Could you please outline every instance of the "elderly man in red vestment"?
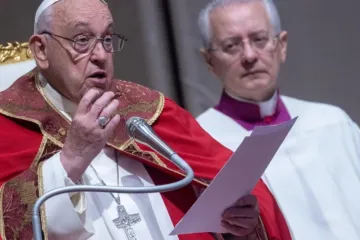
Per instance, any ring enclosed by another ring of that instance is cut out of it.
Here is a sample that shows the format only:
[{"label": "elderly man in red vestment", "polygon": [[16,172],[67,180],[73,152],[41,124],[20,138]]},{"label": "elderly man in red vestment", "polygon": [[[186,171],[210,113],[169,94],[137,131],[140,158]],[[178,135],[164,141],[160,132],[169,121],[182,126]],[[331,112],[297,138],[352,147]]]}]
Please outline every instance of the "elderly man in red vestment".
[{"label": "elderly man in red vestment", "polygon": [[[45,203],[41,214],[42,228],[45,239],[143,239],[190,240],[225,239],[290,239],[286,224],[272,196],[261,180],[256,186],[252,195],[241,198],[224,212],[222,222],[227,234],[203,233],[174,236],[168,235],[176,224],[196,200],[195,188],[205,188],[230,156],[231,152],[205,133],[192,116],[160,93],[132,83],[113,79],[113,53],[121,50],[126,40],[124,36],[115,33],[112,16],[105,2],[100,0],[45,0],[38,9],[35,19],[35,33],[30,39],[30,46],[38,67],[19,79],[8,89],[0,93],[0,124],[1,128],[0,163],[0,233],[2,239],[32,239],[31,210],[37,197],[55,188],[79,184],[123,186],[152,186],[175,181],[183,176],[174,165],[152,150],[128,137],[125,130],[125,121],[132,116],[142,117],[153,126],[154,131],[191,165],[195,173],[193,184],[179,190],[162,194],[122,195],[103,193],[87,193],[65,194],[52,198]],[[136,221],[129,229],[120,229],[113,221],[118,217],[118,206],[123,206],[128,213],[137,217]]]}]

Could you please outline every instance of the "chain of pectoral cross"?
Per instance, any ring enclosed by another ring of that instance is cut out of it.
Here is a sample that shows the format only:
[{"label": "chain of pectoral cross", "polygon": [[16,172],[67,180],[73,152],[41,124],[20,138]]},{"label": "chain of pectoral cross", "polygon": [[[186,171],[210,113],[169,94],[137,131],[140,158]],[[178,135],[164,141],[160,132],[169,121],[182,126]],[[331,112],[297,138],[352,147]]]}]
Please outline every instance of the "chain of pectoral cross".
[{"label": "chain of pectoral cross", "polygon": [[[117,197],[112,193],[110,193],[111,195],[114,199],[118,206],[117,205],[118,218],[114,219],[113,221],[116,227],[124,230],[128,240],[137,240],[135,232],[131,225],[133,225],[141,221],[141,218],[139,213],[133,214],[128,214],[126,210],[124,205],[121,204],[120,196],[119,192]],[[115,153],[117,172],[117,186],[119,186],[119,170],[118,157],[118,153],[115,149]],[[90,163],[90,166],[94,172],[99,181],[105,186],[107,186],[105,182],[103,180],[99,175],[93,166]]]}]

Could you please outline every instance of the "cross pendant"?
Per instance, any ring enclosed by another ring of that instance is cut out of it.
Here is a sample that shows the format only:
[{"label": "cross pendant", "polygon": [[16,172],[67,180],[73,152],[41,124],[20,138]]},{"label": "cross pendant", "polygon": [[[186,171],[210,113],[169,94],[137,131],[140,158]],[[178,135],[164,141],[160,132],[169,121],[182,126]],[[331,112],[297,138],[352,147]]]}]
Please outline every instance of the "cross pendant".
[{"label": "cross pendant", "polygon": [[122,205],[118,205],[117,208],[118,213],[119,217],[113,220],[113,221],[117,228],[122,229],[124,229],[126,235],[128,240],[137,240],[135,232],[131,225],[133,225],[141,221],[141,219],[140,214],[128,214],[124,206]]}]

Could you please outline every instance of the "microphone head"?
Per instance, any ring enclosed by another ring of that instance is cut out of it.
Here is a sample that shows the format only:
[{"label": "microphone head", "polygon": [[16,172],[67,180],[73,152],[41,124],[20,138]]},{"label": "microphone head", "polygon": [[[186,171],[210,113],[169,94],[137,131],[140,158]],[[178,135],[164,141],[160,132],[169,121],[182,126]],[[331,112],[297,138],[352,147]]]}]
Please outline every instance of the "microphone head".
[{"label": "microphone head", "polygon": [[171,157],[174,153],[174,151],[163,142],[162,141],[156,134],[151,127],[152,126],[149,126],[145,120],[139,117],[131,117],[126,121],[126,125],[129,137],[133,138],[137,141],[148,146],[156,151],[162,155],[166,158],[171,159]]},{"label": "microphone head", "polygon": [[128,135],[132,138],[136,137],[136,132],[138,128],[142,125],[143,127],[147,127],[148,125],[145,120],[139,117],[131,117],[126,121],[126,125],[128,133]]}]

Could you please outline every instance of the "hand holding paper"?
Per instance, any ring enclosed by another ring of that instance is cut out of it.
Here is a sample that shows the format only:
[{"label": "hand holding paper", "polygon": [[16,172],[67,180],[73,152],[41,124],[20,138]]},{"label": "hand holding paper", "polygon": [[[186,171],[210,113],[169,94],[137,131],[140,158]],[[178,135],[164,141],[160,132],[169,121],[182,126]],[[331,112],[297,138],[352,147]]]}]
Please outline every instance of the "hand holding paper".
[{"label": "hand holding paper", "polygon": [[247,195],[238,200],[233,206],[225,210],[222,216],[223,218],[221,223],[224,228],[227,232],[232,234],[236,236],[245,236],[251,233],[256,226],[259,222],[258,218],[260,214],[256,197],[251,195]]},{"label": "hand holding paper", "polygon": [[249,195],[259,180],[282,143],[293,126],[297,118],[294,118],[293,120],[274,126],[259,127],[255,128],[250,136],[245,139],[215,178],[210,185],[203,193],[183,218],[176,226],[171,235],[175,235],[192,233],[209,232],[226,233],[229,231],[221,225],[222,215],[224,210],[234,205],[238,200],[247,195]]}]

